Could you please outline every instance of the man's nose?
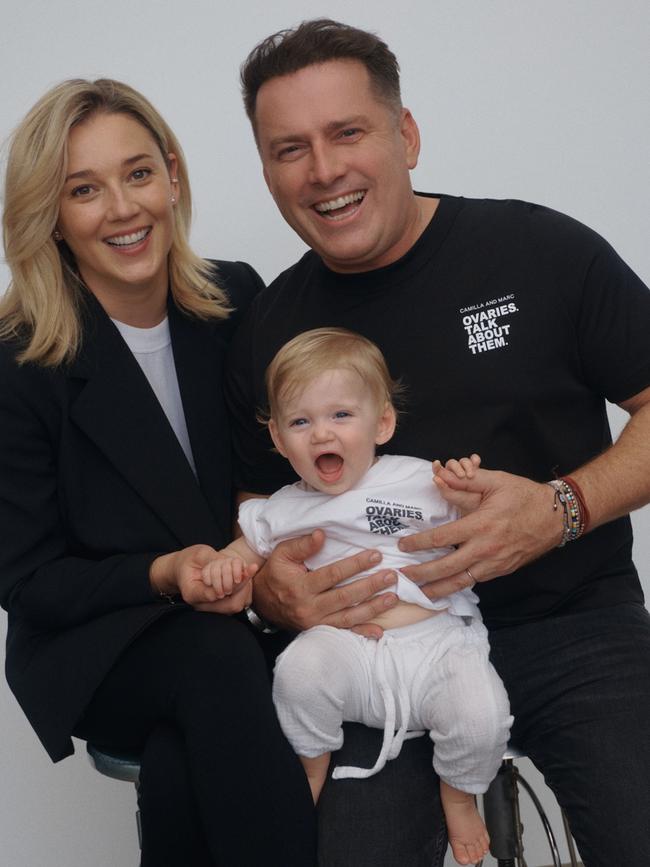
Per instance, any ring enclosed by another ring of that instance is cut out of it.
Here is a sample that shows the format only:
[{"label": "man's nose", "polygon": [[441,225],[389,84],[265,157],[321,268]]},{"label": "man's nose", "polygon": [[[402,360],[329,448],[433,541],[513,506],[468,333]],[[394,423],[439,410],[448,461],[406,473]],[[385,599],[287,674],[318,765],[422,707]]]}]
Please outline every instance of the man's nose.
[{"label": "man's nose", "polygon": [[319,143],[312,146],[310,172],[310,183],[324,187],[329,187],[337,180],[344,175],[346,170],[341,149],[335,146],[323,143]]}]

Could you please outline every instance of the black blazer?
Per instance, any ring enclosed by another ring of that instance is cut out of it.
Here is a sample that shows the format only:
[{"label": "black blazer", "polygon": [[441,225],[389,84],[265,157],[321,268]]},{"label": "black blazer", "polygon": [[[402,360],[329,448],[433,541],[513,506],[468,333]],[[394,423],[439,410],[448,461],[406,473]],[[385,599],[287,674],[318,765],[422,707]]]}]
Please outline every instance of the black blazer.
[{"label": "black blazer", "polygon": [[92,694],[125,646],[154,620],[175,610],[152,592],[148,577],[150,563],[157,555],[197,543],[222,547],[231,537],[232,509],[229,426],[221,388],[226,349],[240,314],[263,282],[247,264],[219,262],[219,279],[237,310],[228,320],[206,322],[183,314],[170,301],[169,318],[175,364],[197,475],[192,470],[139,365],[99,303],[90,295],[84,313],[83,346],[73,364],[55,369],[14,363],[15,346],[0,343],[0,602],[8,612],[6,675],[10,686],[53,761],[73,752],[70,736]]}]

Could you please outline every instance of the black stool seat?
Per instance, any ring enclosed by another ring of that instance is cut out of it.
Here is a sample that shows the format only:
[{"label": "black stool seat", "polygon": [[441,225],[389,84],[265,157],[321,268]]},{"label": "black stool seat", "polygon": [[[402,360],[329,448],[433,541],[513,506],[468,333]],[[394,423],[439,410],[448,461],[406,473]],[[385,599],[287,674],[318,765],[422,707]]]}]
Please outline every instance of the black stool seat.
[{"label": "black stool seat", "polygon": [[108,777],[118,780],[137,784],[139,780],[140,768],[140,760],[138,755],[118,753],[104,749],[88,743],[87,750],[90,761],[94,768],[100,773]]}]

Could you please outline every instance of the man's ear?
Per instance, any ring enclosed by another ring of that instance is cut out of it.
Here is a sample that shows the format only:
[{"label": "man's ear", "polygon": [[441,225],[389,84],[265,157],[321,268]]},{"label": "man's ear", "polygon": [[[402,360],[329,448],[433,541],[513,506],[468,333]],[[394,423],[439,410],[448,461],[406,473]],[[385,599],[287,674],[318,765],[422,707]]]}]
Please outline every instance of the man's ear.
[{"label": "man's ear", "polygon": [[408,169],[411,170],[415,168],[417,164],[420,150],[420,136],[417,124],[409,109],[403,108],[400,121],[400,131],[404,145],[404,150]]},{"label": "man's ear", "polygon": [[281,437],[277,428],[277,426],[273,418],[270,418],[268,424],[269,432],[275,447],[282,456],[286,458],[286,452],[283,447]]},{"label": "man's ear", "polygon": [[395,431],[397,419],[395,410],[391,403],[386,403],[377,423],[377,432],[375,442],[378,445],[383,445],[391,439]]}]

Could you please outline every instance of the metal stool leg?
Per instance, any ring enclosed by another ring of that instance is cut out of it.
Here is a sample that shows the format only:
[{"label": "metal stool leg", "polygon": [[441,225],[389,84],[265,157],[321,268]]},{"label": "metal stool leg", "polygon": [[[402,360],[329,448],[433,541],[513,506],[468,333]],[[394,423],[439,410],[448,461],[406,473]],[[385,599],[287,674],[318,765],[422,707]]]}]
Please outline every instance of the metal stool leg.
[{"label": "metal stool leg", "polygon": [[[522,786],[532,801],[544,828],[549,845],[554,867],[562,867],[556,840],[548,819],[538,798],[528,783],[520,774],[513,761],[513,757],[522,757],[516,751],[510,750],[505,756],[498,773],[483,797],[483,805],[486,824],[490,837],[490,852],[497,860],[499,867],[527,867],[524,856],[523,827],[520,816],[518,787]],[[562,815],[570,860],[572,867],[577,867],[578,863],[573,842],[564,813]]]},{"label": "metal stool leg", "polygon": [[571,867],[578,867],[577,853],[576,852],[574,842],[564,810],[561,811],[563,824]]},{"label": "metal stool leg", "polygon": [[135,814],[137,829],[139,848],[141,852],[142,849],[142,825],[141,821],[140,798],[140,786],[139,781],[135,783],[137,805],[136,814]]},{"label": "metal stool leg", "polygon": [[483,806],[486,824],[490,838],[490,852],[497,860],[499,867],[526,867],[523,856],[522,825],[519,810],[516,769],[510,757],[503,761],[498,773],[483,797]]}]

